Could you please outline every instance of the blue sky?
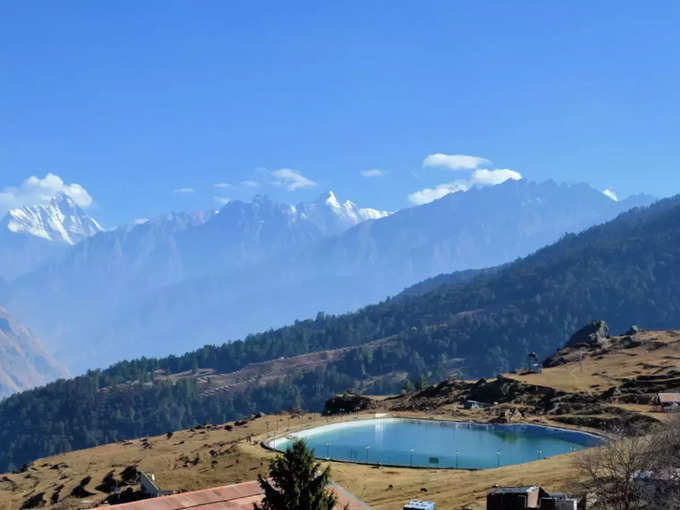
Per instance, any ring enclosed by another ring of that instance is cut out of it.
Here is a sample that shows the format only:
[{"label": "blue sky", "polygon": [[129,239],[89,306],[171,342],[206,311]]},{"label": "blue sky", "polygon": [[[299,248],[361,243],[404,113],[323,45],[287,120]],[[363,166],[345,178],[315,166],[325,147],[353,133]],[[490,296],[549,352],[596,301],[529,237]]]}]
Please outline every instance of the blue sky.
[{"label": "blue sky", "polygon": [[[313,198],[329,188],[361,205],[393,210],[410,205],[409,196],[420,190],[472,180],[472,168],[452,170],[450,165],[422,166],[428,154],[471,154],[487,160],[476,169],[509,169],[531,180],[586,181],[601,189],[611,187],[623,196],[644,191],[661,197],[680,192],[677,155],[680,114],[680,4],[673,2],[278,2],[198,1],[4,2],[0,12],[0,193],[19,193],[25,178],[53,173],[67,184],[79,184],[93,200],[91,211],[107,226],[168,211],[216,207],[220,199],[248,199],[258,192],[293,203]],[[360,173],[378,169],[385,175],[365,177]]]}]

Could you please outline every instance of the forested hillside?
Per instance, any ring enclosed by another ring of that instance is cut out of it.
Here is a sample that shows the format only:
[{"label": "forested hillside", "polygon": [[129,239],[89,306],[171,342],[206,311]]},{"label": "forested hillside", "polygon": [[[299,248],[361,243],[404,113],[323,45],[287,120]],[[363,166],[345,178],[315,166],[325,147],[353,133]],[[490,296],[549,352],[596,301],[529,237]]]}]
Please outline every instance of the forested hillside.
[{"label": "forested hillside", "polygon": [[[333,392],[350,388],[370,376],[376,377],[376,390],[395,390],[387,385],[380,387],[378,376],[393,372],[407,372],[413,377],[424,374],[435,380],[445,375],[448,359],[464,357],[466,376],[486,376],[520,366],[530,350],[546,356],[562,345],[574,330],[594,318],[606,319],[615,332],[634,323],[660,330],[680,325],[680,196],[626,213],[609,223],[576,235],[567,235],[555,244],[499,269],[434,288],[425,294],[404,295],[350,314],[335,316],[324,315],[221,346],[208,346],[183,356],[123,362],[103,371],[16,395],[0,403],[0,468],[19,465],[38,456],[124,438],[163,432],[208,420],[221,421],[258,410],[269,411],[296,406],[314,410]],[[237,370],[249,363],[368,342],[393,335],[391,341],[371,349],[355,349],[347,359],[234,396],[201,398],[192,379],[177,383],[155,380],[154,370],[175,373],[209,367],[221,372]]]}]

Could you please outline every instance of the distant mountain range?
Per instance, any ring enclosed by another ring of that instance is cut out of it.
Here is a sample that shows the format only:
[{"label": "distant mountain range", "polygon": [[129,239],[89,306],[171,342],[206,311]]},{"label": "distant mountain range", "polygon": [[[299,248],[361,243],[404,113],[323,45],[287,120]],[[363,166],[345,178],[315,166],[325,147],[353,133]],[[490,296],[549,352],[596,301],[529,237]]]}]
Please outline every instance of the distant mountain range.
[{"label": "distant mountain range", "polygon": [[348,311],[399,292],[405,287],[443,272],[499,265],[528,254],[564,235],[608,220],[631,207],[651,203],[651,197],[639,196],[618,203],[589,186],[509,181],[501,185],[452,194],[426,205],[391,213],[340,202],[332,191],[311,203],[294,206],[259,197],[250,202],[232,201],[217,212],[194,214],[172,214],[138,225],[123,227],[89,237],[39,269],[12,281],[2,300],[20,317],[27,319],[55,353],[76,372],[127,357],[143,355],[162,355],[276,326],[321,312]]},{"label": "distant mountain range", "polygon": [[[126,351],[112,352],[118,341],[107,344],[112,332],[124,327],[115,315],[132,310],[152,293],[184,281],[215,274],[244,272],[265,260],[299,249],[329,236],[338,234],[366,220],[386,217],[390,212],[358,207],[350,201],[340,202],[332,191],[313,202],[292,205],[275,202],[264,196],[256,196],[252,202],[232,201],[218,211],[187,213],[172,213],[144,222],[84,237],[81,242],[64,251],[64,241],[48,242],[47,237],[58,240],[59,224],[40,220],[49,213],[56,218],[69,217],[59,208],[69,204],[61,196],[46,208],[29,208],[34,214],[17,215],[14,211],[7,217],[26,217],[21,237],[28,249],[37,247],[39,256],[45,246],[50,257],[41,258],[39,268],[17,278],[8,285],[0,302],[10,303],[43,334],[59,357],[69,361],[83,355],[80,369],[105,363],[108,356],[122,357]],[[154,352],[164,339],[144,341]],[[92,335],[103,340],[104,345],[91,342]],[[76,206],[76,210],[84,221],[87,215]],[[101,359],[95,352],[104,347]],[[15,238],[20,233],[7,229]],[[51,229],[43,227],[54,224],[58,225]]]},{"label": "distant mountain range", "polygon": [[[594,319],[605,319],[614,333],[625,331],[633,324],[650,329],[676,329],[680,316],[680,196],[623,213],[610,222],[590,228],[579,234],[562,234],[557,242],[496,269],[443,275],[406,290],[403,294],[345,315],[322,314],[219,346],[209,345],[186,354],[159,359],[139,358],[77,378],[13,396],[0,404],[0,469],[55,452],[133,437],[144,437],[203,422],[220,423],[258,411],[271,412],[296,406],[318,410],[328,396],[352,388],[365,388],[374,393],[395,392],[404,378],[428,377],[434,382],[457,370],[469,377],[489,377],[524,365],[531,351],[543,359],[564,345],[574,331]],[[313,365],[264,380],[247,380],[240,391],[203,393],[206,386],[196,379],[174,378],[170,374],[187,373],[199,368],[213,371],[212,375],[233,373],[269,360],[283,361],[313,351],[317,353]],[[232,303],[225,303],[219,313],[233,318]],[[73,400],[89,403],[73,413]],[[575,211],[581,204],[577,201],[570,204]],[[40,415],[39,423],[28,418]],[[266,303],[258,305],[268,312]]]},{"label": "distant mountain range", "polygon": [[48,353],[44,345],[33,336],[31,332],[20,324],[4,309],[0,307],[0,399],[12,393],[33,387],[67,375],[67,371],[56,362]]},{"label": "distant mountain range", "polygon": [[566,233],[575,233],[608,220],[634,207],[652,203],[654,199],[646,195],[637,195],[622,201],[614,201],[586,184],[566,185],[550,181],[542,183],[509,180],[500,185],[450,194],[428,204],[402,210],[380,221],[364,223],[340,236],[331,237],[311,248],[295,254],[296,263],[302,268],[313,268],[313,277],[350,277],[360,280],[367,278],[382,283],[368,300],[373,301],[393,294],[414,283],[441,273],[463,270],[492,267],[526,255],[557,240]]},{"label": "distant mountain range", "polygon": [[10,210],[0,221],[0,278],[10,280],[37,269],[45,262],[65,253],[69,247],[102,231],[102,227],[79,207],[74,202],[68,195],[60,193],[49,204],[28,206]]},{"label": "distant mountain range", "polygon": [[[106,332],[97,334],[109,345],[121,346],[120,341],[129,341],[130,353],[144,344],[147,355],[162,355],[213,342],[236,338],[298,319],[315,316],[319,312],[336,313],[349,311],[398,293],[409,285],[444,272],[500,265],[529,254],[565,235],[611,219],[629,208],[650,203],[651,197],[641,196],[617,203],[589,186],[513,181],[498,186],[449,195],[430,204],[400,211],[381,219],[364,222],[338,235],[323,237],[315,242],[295,241],[286,249],[274,250],[268,258],[259,251],[250,264],[241,264],[234,270],[225,265],[213,265],[208,273],[187,278],[149,293],[132,305],[119,309]],[[216,258],[203,254],[204,265],[208,267]],[[218,253],[217,247],[193,253]],[[116,359],[114,350],[109,350],[109,359]]]}]

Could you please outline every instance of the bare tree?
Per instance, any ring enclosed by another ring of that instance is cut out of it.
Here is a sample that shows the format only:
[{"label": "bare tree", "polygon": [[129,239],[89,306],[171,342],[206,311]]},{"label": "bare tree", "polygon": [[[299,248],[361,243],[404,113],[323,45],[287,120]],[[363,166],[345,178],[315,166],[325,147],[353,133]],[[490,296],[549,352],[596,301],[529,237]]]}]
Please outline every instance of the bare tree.
[{"label": "bare tree", "polygon": [[652,433],[650,441],[650,470],[648,478],[639,477],[640,484],[644,489],[643,498],[647,501],[649,510],[677,510],[680,506],[680,416],[676,415],[659,427]]},{"label": "bare tree", "polygon": [[603,446],[586,450],[577,458],[577,466],[579,470],[582,488],[592,501],[592,508],[600,510],[660,510],[680,508],[680,417],[668,423],[661,425],[644,435],[629,435],[619,434]]},{"label": "bare tree", "polygon": [[604,510],[636,510],[644,508],[644,504],[642,500],[642,492],[635,480],[636,474],[649,470],[649,457],[648,452],[649,440],[644,437],[625,437],[610,441],[601,447],[585,450],[578,458],[577,462],[584,491],[593,499],[593,508]]}]

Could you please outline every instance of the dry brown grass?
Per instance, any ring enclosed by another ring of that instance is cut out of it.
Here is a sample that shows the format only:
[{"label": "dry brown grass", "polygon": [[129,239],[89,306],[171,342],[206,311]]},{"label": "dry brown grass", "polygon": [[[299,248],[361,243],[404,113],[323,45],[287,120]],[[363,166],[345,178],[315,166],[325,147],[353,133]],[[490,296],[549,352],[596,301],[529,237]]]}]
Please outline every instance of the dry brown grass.
[{"label": "dry brown grass", "polygon": [[[183,431],[175,433],[171,439],[161,436],[147,438],[151,448],[146,448],[142,440],[127,441],[69,453],[36,461],[26,473],[4,475],[18,486],[14,491],[0,483],[0,509],[17,509],[31,495],[44,491],[47,501],[58,486],[65,485],[60,494],[67,495],[86,475],[93,478],[86,488],[96,495],[83,499],[67,497],[49,509],[73,510],[102,502],[106,495],[93,489],[109,471],[114,470],[118,473],[128,466],[137,464],[141,469],[155,472],[160,488],[181,491],[194,490],[254,479],[258,473],[265,473],[273,454],[258,444],[275,430],[280,432],[291,431],[327,423],[328,419],[315,414],[297,417],[287,415],[269,416],[249,422],[248,427],[235,427],[230,433],[223,428],[207,430]],[[398,508],[411,498],[421,497],[437,502],[437,509],[458,509],[465,505],[482,508],[486,492],[494,485],[541,484],[556,490],[568,489],[564,482],[572,479],[573,469],[569,460],[570,454],[522,465],[479,471],[413,469],[369,466],[331,462],[333,478],[376,509]],[[451,414],[437,415],[418,413],[394,413],[405,416],[452,419]],[[466,413],[457,419],[473,418],[474,414]],[[51,467],[66,464],[57,470]]]},{"label": "dry brown grass", "polygon": [[529,384],[551,387],[562,391],[571,392],[583,391],[587,393],[594,392],[598,393],[620,384],[622,380],[644,374],[662,373],[667,370],[680,367],[680,343],[677,331],[659,332],[641,332],[638,339],[655,344],[644,343],[632,349],[610,350],[605,355],[592,357],[586,354],[580,367],[578,363],[570,363],[544,370],[542,374],[528,374],[524,375],[506,374],[507,376]]},{"label": "dry brown grass", "polygon": [[[115,470],[118,475],[126,466],[137,465],[142,469],[156,473],[160,488],[181,491],[193,490],[253,479],[261,472],[265,472],[269,453],[258,447],[257,456],[243,451],[248,445],[248,435],[266,434],[268,427],[275,428],[275,417],[265,417],[251,422],[245,427],[236,427],[231,431],[220,429],[185,431],[176,432],[169,440],[165,435],[148,438],[149,449],[142,440],[126,441],[73,452],[38,460],[25,473],[4,475],[10,482],[0,482],[0,509],[18,509],[24,500],[35,493],[44,492],[47,501],[57,488],[62,485],[61,495],[66,497],[85,476],[93,477],[86,489],[96,495],[85,499],[67,498],[51,508],[70,509],[86,507],[88,503],[99,503],[107,496],[94,490],[108,472]],[[286,415],[285,419],[279,417],[279,426],[290,421]],[[12,483],[16,484],[16,490],[11,490]]]}]

